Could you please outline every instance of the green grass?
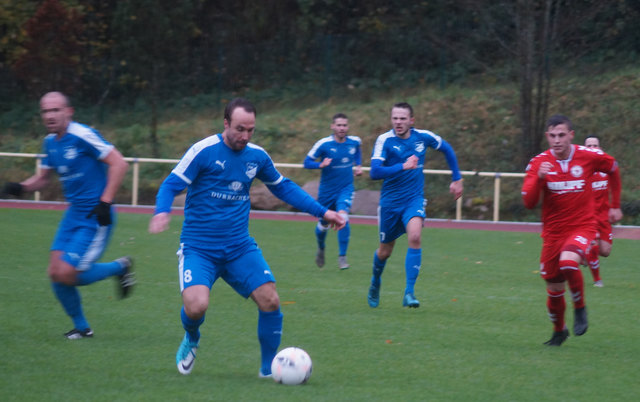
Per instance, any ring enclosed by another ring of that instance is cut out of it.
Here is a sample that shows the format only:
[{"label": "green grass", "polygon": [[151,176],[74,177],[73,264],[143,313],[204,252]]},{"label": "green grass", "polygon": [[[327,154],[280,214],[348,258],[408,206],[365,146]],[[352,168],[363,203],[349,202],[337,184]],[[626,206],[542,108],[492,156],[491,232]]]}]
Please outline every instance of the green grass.
[{"label": "green grass", "polygon": [[431,229],[423,231],[423,268],[415,291],[422,307],[411,310],[401,307],[406,239],[401,237],[384,273],[380,308],[370,309],[366,302],[372,254],[377,244],[376,226],[353,225],[349,257],[352,269],[338,271],[335,233],[328,235],[326,267],[319,270],[313,263],[315,248],[312,222],[251,221],[251,230],[275,273],[285,319],[282,346],[299,346],[308,351],[314,361],[314,373],[306,386],[289,387],[258,379],[259,351],[256,335],[257,312],[254,304],[239,297],[222,280],[214,286],[195,368],[189,377],[178,374],[173,358],[183,333],[179,319],[180,302],[175,253],[182,218],[175,216],[170,231],[152,237],[146,231],[149,215],[122,214],[105,260],[127,254],[134,256],[139,283],[130,299],[117,300],[114,282],[107,280],[81,289],[86,314],[96,334],[92,340],[68,341],[60,335],[72,326],[51,292],[46,273],[48,248],[61,212],[0,209],[2,266],[0,290],[0,342],[5,354],[0,366],[0,401],[78,400],[114,401],[121,400],[177,400],[406,401],[410,400],[485,401],[601,401],[630,400],[639,394],[640,350],[639,290],[640,274],[636,265],[637,241],[616,239],[612,256],[602,261],[603,289],[585,288],[592,327],[584,337],[570,337],[560,349],[541,345],[552,334],[545,307],[546,293],[536,270],[540,243],[537,234]]}]

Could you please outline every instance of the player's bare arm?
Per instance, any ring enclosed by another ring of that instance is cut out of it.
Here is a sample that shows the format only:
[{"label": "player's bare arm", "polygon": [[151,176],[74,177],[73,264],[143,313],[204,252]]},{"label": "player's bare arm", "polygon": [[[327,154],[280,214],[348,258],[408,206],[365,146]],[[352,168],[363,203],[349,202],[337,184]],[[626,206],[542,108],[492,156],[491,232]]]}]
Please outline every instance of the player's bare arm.
[{"label": "player's bare arm", "polygon": [[101,201],[109,203],[113,202],[116,193],[121,184],[128,169],[128,164],[118,150],[114,148],[102,161],[109,166],[108,170],[107,183],[103,193],[100,198]]},{"label": "player's bare arm", "polygon": [[462,196],[463,192],[463,179],[461,179],[451,182],[449,192],[454,195],[454,199],[456,200],[460,198]]},{"label": "player's bare arm", "polygon": [[418,157],[414,155],[411,155],[403,164],[403,170],[407,170],[416,169],[418,165]]},{"label": "player's bare arm", "polygon": [[620,208],[610,208],[608,214],[610,224],[611,223],[615,223],[621,220],[623,216],[623,214]]},{"label": "player's bare arm", "polygon": [[538,176],[540,179],[544,179],[548,173],[552,170],[553,166],[554,165],[549,162],[545,162],[541,163],[539,168],[538,171]]},{"label": "player's bare arm", "polygon": [[328,211],[324,214],[323,219],[327,221],[330,225],[332,229],[336,230],[336,231],[341,229],[346,225],[346,221],[345,218],[338,213],[332,210],[326,210]]},{"label": "player's bare arm", "polygon": [[354,176],[361,176],[362,174],[362,169],[361,165],[358,165],[354,167]]},{"label": "player's bare arm", "polygon": [[323,167],[329,166],[332,161],[332,158],[324,158],[321,162],[319,166],[319,168],[325,168]]},{"label": "player's bare arm", "polygon": [[150,223],[148,229],[149,233],[156,234],[164,231],[168,229],[171,218],[170,214],[166,212],[162,212],[155,215],[151,218]]}]

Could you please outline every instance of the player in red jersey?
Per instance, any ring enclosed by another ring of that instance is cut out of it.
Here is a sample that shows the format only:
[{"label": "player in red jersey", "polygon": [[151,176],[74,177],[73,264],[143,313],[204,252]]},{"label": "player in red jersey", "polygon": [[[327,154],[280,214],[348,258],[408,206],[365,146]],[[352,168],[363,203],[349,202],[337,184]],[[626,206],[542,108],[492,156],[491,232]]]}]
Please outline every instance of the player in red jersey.
[{"label": "player in red jersey", "polygon": [[609,182],[612,192],[612,208],[609,212],[610,221],[621,218],[620,205],[621,181],[616,160],[602,151],[572,144],[575,133],[570,120],[563,115],[555,115],[548,119],[546,136],[550,149],[534,157],[528,164],[522,190],[523,201],[527,208],[535,208],[542,194],[542,231],[543,245],[540,260],[540,274],[545,281],[548,295],[547,302],[548,312],[554,328],[553,336],[545,344],[559,347],[569,335],[565,322],[565,282],[568,283],[574,307],[574,334],[579,337],[587,331],[588,325],[583,278],[578,265],[586,255],[591,243],[596,237],[597,225],[591,188],[591,177],[596,172],[609,173]]},{"label": "player in red jersey", "polygon": [[[592,178],[591,186],[594,198],[596,218],[598,222],[598,231],[596,240],[587,257],[587,263],[591,271],[595,287],[602,287],[603,283],[600,276],[600,265],[599,256],[607,257],[611,254],[613,236],[611,223],[609,220],[609,182],[608,175],[601,172],[596,172]],[[584,146],[601,150],[600,139],[597,135],[589,135],[585,140]]]}]

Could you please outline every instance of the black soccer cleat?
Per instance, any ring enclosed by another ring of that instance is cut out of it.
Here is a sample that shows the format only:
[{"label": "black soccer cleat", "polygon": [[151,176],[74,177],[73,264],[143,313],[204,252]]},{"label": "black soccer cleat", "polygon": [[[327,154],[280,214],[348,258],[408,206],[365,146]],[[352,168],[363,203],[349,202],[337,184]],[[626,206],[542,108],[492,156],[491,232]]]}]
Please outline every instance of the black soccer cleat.
[{"label": "black soccer cleat", "polygon": [[561,331],[554,331],[551,338],[547,341],[543,343],[546,345],[551,346],[560,346],[569,336],[569,332],[567,328],[566,328]]},{"label": "black soccer cleat", "polygon": [[126,256],[117,259],[116,261],[120,263],[124,267],[125,271],[123,274],[118,276],[118,283],[120,295],[121,298],[125,298],[131,293],[132,289],[136,282],[135,276],[133,270],[133,261],[130,256]]},{"label": "black soccer cleat", "polygon": [[579,308],[574,310],[574,335],[580,336],[586,333],[588,328],[588,324],[586,307],[582,307],[584,308]]},{"label": "black soccer cleat", "polygon": [[64,335],[67,339],[76,340],[76,339],[89,338],[93,337],[93,331],[89,328],[88,328],[84,330],[79,330],[75,328],[64,334]]}]

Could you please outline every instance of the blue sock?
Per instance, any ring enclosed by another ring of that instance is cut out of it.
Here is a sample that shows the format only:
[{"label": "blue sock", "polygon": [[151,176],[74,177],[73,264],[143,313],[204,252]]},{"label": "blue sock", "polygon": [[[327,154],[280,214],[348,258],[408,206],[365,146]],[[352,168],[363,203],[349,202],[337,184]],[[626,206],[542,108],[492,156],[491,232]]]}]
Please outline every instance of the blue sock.
[{"label": "blue sock", "polygon": [[327,230],[325,229],[320,229],[321,223],[319,222],[315,229],[315,231],[317,242],[319,248],[324,250],[325,248],[325,241],[327,234]]},{"label": "blue sock", "polygon": [[123,266],[117,261],[113,261],[108,263],[97,263],[93,264],[90,268],[84,271],[79,271],[77,277],[78,285],[82,286],[90,284],[101,280],[111,276],[124,274]]},{"label": "blue sock", "polygon": [[281,341],[283,322],[283,315],[278,307],[277,310],[270,312],[264,312],[259,310],[258,326],[257,330],[258,338],[261,348],[261,368],[260,370],[263,375],[271,374],[271,363],[276,354]]},{"label": "blue sock", "polygon": [[64,284],[52,282],[52,288],[54,293],[68,316],[72,319],[75,329],[81,330],[85,330],[89,328],[89,325],[82,311],[81,298],[80,294],[75,286],[68,286]]},{"label": "blue sock", "polygon": [[379,286],[382,273],[383,273],[386,264],[386,260],[380,260],[377,255],[377,252],[374,252],[373,267],[372,284]]},{"label": "blue sock", "polygon": [[190,342],[198,343],[200,338],[200,333],[199,328],[203,323],[205,319],[204,314],[199,320],[194,320],[188,317],[186,314],[183,306],[181,310],[181,320]]},{"label": "blue sock", "polygon": [[349,243],[350,235],[350,226],[348,222],[347,222],[344,228],[338,231],[338,236],[337,234],[339,245],[339,255],[342,256],[346,256]]},{"label": "blue sock", "polygon": [[405,293],[414,293],[414,286],[420,271],[421,261],[421,249],[408,248],[405,261],[406,282],[406,286]]}]

